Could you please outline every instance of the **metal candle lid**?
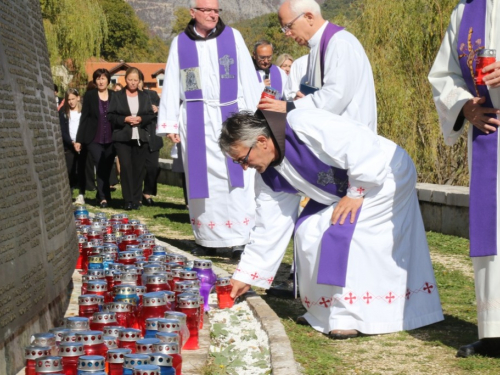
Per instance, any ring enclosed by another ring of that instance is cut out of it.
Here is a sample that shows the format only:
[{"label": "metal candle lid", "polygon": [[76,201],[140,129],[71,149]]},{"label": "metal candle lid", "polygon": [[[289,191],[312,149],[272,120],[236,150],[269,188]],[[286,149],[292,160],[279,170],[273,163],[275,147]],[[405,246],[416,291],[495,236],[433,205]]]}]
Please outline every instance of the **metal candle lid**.
[{"label": "metal candle lid", "polygon": [[105,275],[104,270],[95,269],[93,270],[91,269],[87,271],[87,275],[91,276],[95,276],[100,279],[106,278],[105,277]]},{"label": "metal candle lid", "polygon": [[149,261],[154,262],[166,262],[166,255],[152,255],[149,257]]},{"label": "metal candle lid", "polygon": [[130,328],[125,328],[119,331],[118,340],[121,341],[133,342],[139,340],[141,337],[141,330]]},{"label": "metal candle lid", "polygon": [[111,215],[111,220],[120,221],[122,220],[122,214],[115,214]]},{"label": "metal candle lid", "polygon": [[78,365],[77,369],[80,370],[85,370],[89,372],[104,371],[105,369],[105,359],[103,356],[95,355],[85,355],[80,357],[78,361]]},{"label": "metal candle lid", "polygon": [[78,331],[69,330],[69,332],[65,332],[63,333],[61,343],[63,342],[72,343],[76,343],[77,337],[76,339],[76,334]]},{"label": "metal candle lid", "polygon": [[80,235],[78,237],[78,242],[79,244],[83,244],[87,242],[86,238],[84,236]]},{"label": "metal candle lid", "polygon": [[142,224],[139,222],[134,224],[134,230],[137,231],[142,231],[147,230],[147,228],[146,224]]},{"label": "metal candle lid", "polygon": [[118,253],[118,259],[121,260],[135,260],[136,256],[135,251],[123,251]]},{"label": "metal candle lid", "polygon": [[201,269],[212,269],[212,261],[208,260],[194,260],[194,268]]},{"label": "metal candle lid", "polygon": [[148,234],[143,234],[141,235],[141,239],[146,240],[155,240],[155,238],[154,234],[150,233],[146,233]]},{"label": "metal candle lid", "polygon": [[127,246],[126,244],[126,249],[124,250],[129,251],[133,251],[135,252],[136,250],[140,250],[138,244],[128,244]]},{"label": "metal candle lid", "polygon": [[478,57],[496,57],[496,50],[494,49],[482,49],[478,51],[477,54]]},{"label": "metal candle lid", "polygon": [[147,287],[145,286],[136,286],[136,292],[138,296],[143,296],[147,291]]},{"label": "metal candle lid", "polygon": [[200,293],[200,289],[195,287],[193,287],[185,289],[184,293],[194,294],[194,295],[198,296],[202,295]]},{"label": "metal candle lid", "polygon": [[96,229],[92,224],[91,229],[88,234],[90,236],[100,236],[102,233],[102,229],[99,224],[99,229]]},{"label": "metal candle lid", "polygon": [[92,280],[87,282],[87,291],[92,293],[93,294],[92,292],[106,292],[107,290],[107,282],[104,280]]},{"label": "metal candle lid", "polygon": [[189,285],[187,281],[176,281],[175,284],[174,291],[178,293],[183,291],[188,288],[192,286],[191,285],[190,283]]},{"label": "metal candle lid", "polygon": [[120,226],[120,230],[121,232],[125,232],[133,230],[133,226],[130,224],[121,224]]},{"label": "metal candle lid", "polygon": [[155,275],[147,275],[146,278],[146,284],[153,285],[167,284],[168,280],[166,275],[153,274]]},{"label": "metal candle lid", "polygon": [[135,219],[131,219],[129,220],[129,224],[130,224],[134,227],[142,222],[139,221],[141,220]]},{"label": "metal candle lid", "polygon": [[196,280],[198,279],[198,275],[196,271],[183,270],[179,274],[182,279],[189,280]]},{"label": "metal candle lid", "polygon": [[126,327],[118,326],[107,326],[103,328],[103,334],[106,336],[111,336],[118,337],[121,330],[125,328]]},{"label": "metal candle lid", "polygon": [[177,319],[162,319],[158,321],[158,331],[161,332],[176,332],[180,331],[180,327],[181,325],[179,320]]},{"label": "metal candle lid", "polygon": [[103,261],[103,256],[101,255],[92,255],[88,257],[89,264],[90,263],[102,263]]},{"label": "metal candle lid", "polygon": [[128,303],[122,302],[112,302],[105,304],[104,309],[107,311],[115,313],[127,313],[132,311],[132,305]]},{"label": "metal candle lid", "polygon": [[160,375],[160,367],[155,365],[139,365],[133,368],[133,375]]},{"label": "metal candle lid", "polygon": [[179,354],[179,345],[175,343],[159,343],[161,344],[157,344],[153,345],[154,351],[157,352],[164,354],[170,355],[175,354]]},{"label": "metal candle lid", "polygon": [[129,354],[125,354],[124,356],[123,369],[132,369],[140,365],[149,364],[149,355],[145,354],[136,353],[133,353]]},{"label": "metal candle lid", "polygon": [[68,317],[66,318],[65,319],[65,327],[73,331],[87,331],[89,328],[89,322],[88,318],[82,317]]},{"label": "metal candle lid", "polygon": [[111,263],[107,265],[110,270],[113,270],[120,271],[124,269],[123,264],[119,263]]},{"label": "metal candle lid", "polygon": [[147,293],[143,295],[143,305],[144,307],[149,306],[165,306],[166,304],[166,300],[163,292],[150,292],[152,293]]},{"label": "metal candle lid", "polygon": [[41,357],[48,356],[49,356],[51,351],[51,347],[45,346],[34,346],[33,345],[25,347],[25,359],[34,360]]},{"label": "metal candle lid", "polygon": [[229,277],[221,277],[223,278],[218,278],[216,282],[216,286],[226,286],[231,285],[231,281],[230,283],[231,278]]},{"label": "metal candle lid", "polygon": [[138,275],[133,273],[127,272],[129,273],[122,273],[121,276],[120,281],[121,279],[121,285],[131,285],[136,286],[138,279]]},{"label": "metal candle lid", "polygon": [[78,305],[81,306],[101,305],[104,299],[104,296],[97,295],[93,294],[86,294],[78,296]]},{"label": "metal candle lid", "polygon": [[88,330],[90,331],[85,331],[77,332],[76,335],[77,342],[81,342],[85,346],[101,344],[103,343],[103,332],[101,331],[92,331]]},{"label": "metal candle lid", "polygon": [[36,363],[35,368],[36,373],[53,373],[57,371],[63,371],[62,357],[56,356],[44,356],[36,359]]},{"label": "metal candle lid", "polygon": [[86,355],[85,354],[84,348],[82,343],[72,342],[61,342],[58,348],[58,355],[62,357],[73,357]]},{"label": "metal candle lid", "polygon": [[48,332],[44,332],[46,333],[37,333],[32,335],[31,339],[31,343],[32,345],[45,347],[46,346],[52,347],[56,345],[56,337],[54,333]]},{"label": "metal candle lid", "polygon": [[145,266],[147,262],[144,260],[140,260],[142,261],[137,261],[136,260],[135,265],[139,271],[140,270],[142,273],[144,266]]},{"label": "metal candle lid", "polygon": [[199,300],[196,296],[196,298],[187,297],[189,298],[183,298],[178,300],[177,305],[178,308],[186,308],[198,309],[199,307]]},{"label": "metal candle lid", "polygon": [[90,255],[102,255],[104,250],[104,247],[102,246],[94,246],[92,249],[92,251]]},{"label": "metal candle lid", "polygon": [[103,338],[104,343],[108,349],[113,349],[118,348],[117,337],[108,335],[104,335]]},{"label": "metal candle lid", "polygon": [[173,268],[172,267],[171,272],[174,278],[180,278],[180,273],[185,269],[181,268]]},{"label": "metal candle lid", "polygon": [[95,239],[88,241],[88,242],[91,248],[92,247],[103,246],[103,240],[99,239]]},{"label": "metal candle lid", "polygon": [[108,350],[107,355],[107,362],[110,363],[116,363],[114,364],[124,363],[124,355],[129,354],[133,351],[132,350],[128,348],[120,348],[116,349],[112,349]]},{"label": "metal candle lid", "polygon": [[114,292],[115,296],[118,295],[136,295],[136,287],[131,285],[123,285],[119,284],[121,285],[115,285],[114,288]]},{"label": "metal candle lid", "polygon": [[153,253],[166,253],[166,247],[161,245],[155,245],[152,249]]},{"label": "metal candle lid", "polygon": [[150,330],[157,331],[158,327],[158,321],[163,318],[148,318],[146,319],[145,320],[145,328],[146,330]]},{"label": "metal candle lid", "polygon": [[158,264],[148,264],[143,266],[143,274],[146,275],[150,275],[165,271],[166,267],[162,265]]},{"label": "metal candle lid", "polygon": [[131,234],[127,235],[123,236],[123,237],[122,241],[131,242],[131,241],[135,241],[137,240],[137,236],[134,234]]},{"label": "metal candle lid", "polygon": [[170,303],[175,302],[175,293],[171,291],[163,291],[164,297],[167,303]]},{"label": "metal candle lid", "polygon": [[165,319],[175,319],[179,320],[181,324],[185,324],[186,323],[187,315],[184,313],[176,311],[168,311],[166,312],[165,313]]},{"label": "metal candle lid", "polygon": [[[103,247],[103,252],[106,254],[114,254],[118,253],[119,249],[117,244],[113,243],[105,243]],[[114,238],[114,235],[113,236]]]},{"label": "metal candle lid", "polygon": [[180,340],[180,335],[178,331],[176,332],[156,332],[155,336],[163,343],[175,343],[179,344]]},{"label": "metal candle lid", "polygon": [[116,236],[114,234],[110,233],[108,235],[108,233],[103,236],[104,245],[111,244],[116,244]]},{"label": "metal candle lid", "polygon": [[136,345],[137,353],[152,353],[153,351],[153,344],[157,344],[162,342],[159,339],[155,338],[144,338],[146,339],[141,339],[136,341]]},{"label": "metal candle lid", "polygon": [[102,255],[103,259],[103,263],[106,263],[111,262],[115,260],[115,254],[109,253]]},{"label": "metal candle lid", "polygon": [[116,316],[114,312],[95,312],[92,317],[93,323],[99,324],[103,324],[116,323]]},{"label": "metal candle lid", "polygon": [[67,328],[63,326],[59,327],[55,327],[50,329],[49,332],[53,333],[55,335],[56,341],[57,342],[58,342],[62,341],[63,337],[63,334],[72,331]]},{"label": "metal candle lid", "polygon": [[172,262],[179,263],[183,263],[187,262],[187,257],[183,256],[184,255],[174,254],[169,254],[169,261]]},{"label": "metal candle lid", "polygon": [[92,275],[82,275],[82,283],[87,285],[88,281],[92,280],[96,280],[100,279],[96,276]]},{"label": "metal candle lid", "polygon": [[153,353],[151,354],[150,355],[150,364],[162,367],[172,367],[173,359],[172,357],[166,354],[160,353]]}]

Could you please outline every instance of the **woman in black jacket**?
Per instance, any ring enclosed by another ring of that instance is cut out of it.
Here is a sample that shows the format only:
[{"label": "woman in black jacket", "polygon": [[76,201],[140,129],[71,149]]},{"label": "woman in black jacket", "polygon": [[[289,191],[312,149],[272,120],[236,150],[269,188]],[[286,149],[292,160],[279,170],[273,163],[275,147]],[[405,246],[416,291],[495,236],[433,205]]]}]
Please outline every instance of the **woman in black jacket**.
[{"label": "woman in black jacket", "polygon": [[[81,152],[80,158],[82,163],[85,163],[87,154],[91,156],[96,167],[97,191],[96,198],[99,203],[101,208],[106,208],[111,198],[109,181],[110,175],[114,161],[115,154],[112,141],[112,126],[106,116],[113,93],[108,87],[110,80],[110,72],[106,69],[97,69],[93,74],[93,82],[97,85],[97,89],[88,91],[84,94],[81,119],[76,139],[75,148],[76,152]],[[80,190],[85,192],[85,175],[79,177],[80,183]],[[83,203],[83,195],[79,195],[76,202]]]},{"label": "woman in black jacket", "polygon": [[111,101],[107,116],[114,128],[112,137],[117,154],[120,161],[122,194],[125,202],[125,209],[139,209],[142,196],[142,185],[141,174],[145,164],[149,138],[148,127],[155,117],[149,96],[138,89],[140,73],[137,68],[128,68],[125,74],[126,85],[125,89],[115,93]]}]

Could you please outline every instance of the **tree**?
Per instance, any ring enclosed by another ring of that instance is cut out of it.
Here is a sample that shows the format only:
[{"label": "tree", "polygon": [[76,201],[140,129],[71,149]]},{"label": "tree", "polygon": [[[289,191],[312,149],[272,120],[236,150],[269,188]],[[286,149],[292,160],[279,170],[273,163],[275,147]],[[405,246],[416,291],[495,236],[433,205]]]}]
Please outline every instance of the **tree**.
[{"label": "tree", "polygon": [[189,9],[180,7],[176,9],[175,8],[174,14],[175,20],[173,24],[172,31],[172,35],[177,35],[181,33],[186,28],[187,24],[191,21],[192,17],[191,17]]}]

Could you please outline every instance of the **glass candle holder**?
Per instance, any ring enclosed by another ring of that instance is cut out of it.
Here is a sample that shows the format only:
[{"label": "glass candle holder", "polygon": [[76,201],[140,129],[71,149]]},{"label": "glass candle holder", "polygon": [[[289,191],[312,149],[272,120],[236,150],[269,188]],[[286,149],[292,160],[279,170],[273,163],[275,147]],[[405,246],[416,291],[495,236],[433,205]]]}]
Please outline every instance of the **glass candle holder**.
[{"label": "glass candle holder", "polygon": [[107,335],[103,335],[103,340],[109,352],[110,349],[117,349],[118,347],[118,341],[116,336]]},{"label": "glass candle holder", "polygon": [[187,262],[187,257],[184,256],[179,254],[170,254],[169,258],[169,262],[173,262],[178,264],[184,267]]},{"label": "glass candle holder", "polygon": [[84,317],[67,317],[66,319],[65,317],[65,322],[64,326],[72,331],[88,331],[89,329],[89,319]]},{"label": "glass candle holder", "polygon": [[133,375],[160,375],[160,367],[155,365],[139,365],[133,368]]},{"label": "glass candle holder", "polygon": [[137,329],[130,328],[126,328],[121,330],[120,331],[118,337],[118,347],[121,348],[126,348],[130,349],[132,353],[136,353],[136,349],[135,342],[141,338],[141,331]]},{"label": "glass candle holder", "polygon": [[198,337],[199,333],[200,321],[199,298],[187,298],[178,301],[178,311],[186,314],[186,323],[190,333],[190,337],[182,347],[185,350],[195,350],[199,349],[199,341]]},{"label": "glass candle holder", "polygon": [[155,344],[162,343],[160,342],[162,341],[155,337],[156,338],[146,338],[136,341],[136,352],[139,353],[144,354],[148,354],[153,352],[153,345]]},{"label": "glass candle holder", "polygon": [[146,319],[151,318],[163,318],[164,314],[167,309],[165,297],[163,292],[156,292],[152,293],[147,293],[143,295],[143,306],[138,317],[138,324],[144,336],[145,333],[145,323]]},{"label": "glass candle holder", "polygon": [[55,374],[59,374],[63,372],[62,358],[58,356],[44,356],[36,359],[35,368],[35,374],[38,375]]},{"label": "glass candle holder", "polygon": [[177,319],[160,319],[158,322],[158,332],[176,333],[179,334],[180,338],[180,342],[184,345],[188,338],[189,337],[184,337],[181,330],[181,324],[179,320]]},{"label": "glass candle holder", "polygon": [[175,375],[181,375],[182,371],[182,358],[179,351],[179,345],[172,343],[162,343],[160,344],[155,344],[154,347],[155,353],[167,354],[172,357],[172,366],[175,370]]},{"label": "glass candle holder", "polygon": [[131,353],[132,354],[128,354],[124,355],[123,371],[123,375],[133,375],[133,371],[134,367],[142,365],[149,364],[149,355],[145,354]]},{"label": "glass candle holder", "polygon": [[156,332],[156,338],[160,340],[161,343],[175,343],[180,345],[181,341],[181,340],[179,332]]},{"label": "glass candle holder", "polygon": [[98,295],[92,294],[86,294],[78,296],[79,314],[80,317],[92,318],[93,314],[100,311],[100,302],[103,297]]},{"label": "glass candle holder", "polygon": [[170,286],[168,283],[168,279],[166,274],[153,274],[155,275],[150,275],[146,276],[146,284],[147,292],[150,293],[155,292],[166,291],[170,290]]},{"label": "glass candle holder", "polygon": [[66,343],[61,343],[59,347],[59,355],[62,359],[63,370],[65,375],[77,375],[78,371],[78,361],[79,357],[85,355],[83,344],[79,343],[68,342]]},{"label": "glass candle holder", "polygon": [[115,317],[117,325],[130,328],[133,322],[133,307],[131,304],[123,302],[112,302],[105,305],[104,310],[115,313]]},{"label": "glass candle holder", "polygon": [[130,349],[123,348],[119,349],[112,349],[108,350],[106,361],[106,369],[109,375],[123,375],[123,370],[124,356],[131,353]]},{"label": "glass candle holder", "polygon": [[[121,252],[122,252],[126,251],[127,247],[127,245],[136,245],[138,244],[137,237],[133,234],[123,235],[121,242],[118,245]],[[124,263],[127,264],[131,264],[129,263]]]},{"label": "glass candle holder", "polygon": [[25,375],[36,375],[36,360],[41,357],[50,356],[51,348],[48,346],[26,346],[25,349],[25,358],[26,364],[25,371]]},{"label": "glass candle holder", "polygon": [[56,346],[59,346],[60,343],[63,339],[63,335],[66,333],[70,332],[70,330],[63,326],[59,326],[61,327],[55,327],[50,329],[49,332],[54,334],[55,336],[56,342]]},{"label": "glass candle holder", "polygon": [[185,290],[185,293],[179,294],[178,297],[179,301],[182,297],[188,297],[184,295],[186,294],[195,295],[198,299],[199,300],[200,312],[200,329],[204,328],[203,327],[204,311],[204,300],[203,296],[201,296],[199,288],[189,288]]},{"label": "glass candle holder", "polygon": [[216,275],[212,269],[212,262],[209,260],[194,260],[193,271],[197,271],[198,278],[200,281],[200,293],[204,299],[204,311],[209,311],[209,307],[208,300],[209,295],[212,291],[215,286],[217,279]]},{"label": "glass candle holder", "polygon": [[485,74],[486,75],[490,73],[483,74],[482,69],[489,65],[494,63],[496,60],[496,50],[492,49],[482,49],[477,52],[476,60],[475,75],[475,80],[477,85],[485,85],[484,78]]},{"label": "glass candle holder", "polygon": [[31,338],[31,345],[33,346],[44,347],[50,347],[52,352],[49,354],[54,356],[57,355],[57,350],[56,337],[53,333],[49,332],[45,332],[43,333],[37,333],[32,335]]},{"label": "glass candle holder", "polygon": [[91,373],[96,373],[101,371],[105,371],[105,357],[98,355],[86,355],[80,357],[78,361],[78,370],[80,374],[88,372]]},{"label": "glass candle holder", "polygon": [[125,224],[121,224],[119,230],[123,235],[123,236],[130,235],[134,234],[133,226],[129,223]]},{"label": "glass candle holder", "polygon": [[108,336],[113,336],[117,338],[118,338],[120,330],[121,330],[127,327],[119,326],[106,326],[103,331],[103,335]]},{"label": "glass candle holder", "polygon": [[232,290],[232,286],[230,282],[230,277],[226,277],[222,278],[218,278],[216,284],[216,291],[217,295],[218,305],[220,309],[231,308],[234,304],[234,299],[232,299],[230,295]]},{"label": "glass candle holder", "polygon": [[150,358],[149,362],[151,365],[155,365],[160,367],[160,375],[175,375],[175,370],[172,366],[173,362],[173,360],[172,356],[166,354],[160,353],[152,353],[151,355],[150,353]]},{"label": "glass candle holder", "polygon": [[145,331],[144,338],[155,338],[158,331],[158,322],[161,318],[156,317],[154,318],[149,318],[145,319]]},{"label": "glass candle holder", "polygon": [[103,335],[102,331],[94,331],[90,330],[88,331],[81,331],[76,333],[76,342],[82,343],[84,347],[85,355],[89,356],[105,356],[107,352],[107,348],[103,340]]},{"label": "glass candle holder", "polygon": [[183,346],[190,336],[189,330],[187,326],[187,318],[186,314],[183,313],[178,311],[169,311],[165,313],[165,319],[175,319],[179,321],[180,325],[180,336],[185,340],[181,342],[180,348],[182,349]]},{"label": "glass candle holder", "polygon": [[81,270],[83,266],[83,244],[87,242],[86,238],[83,236],[79,235],[78,238],[78,243],[79,255],[75,269],[76,268],[77,270]]},{"label": "glass candle holder", "polygon": [[109,293],[107,287],[107,283],[105,280],[99,279],[97,280],[92,280],[88,281],[87,286],[87,293],[99,295],[104,297],[104,302],[107,303],[112,301],[112,296],[110,292]]}]

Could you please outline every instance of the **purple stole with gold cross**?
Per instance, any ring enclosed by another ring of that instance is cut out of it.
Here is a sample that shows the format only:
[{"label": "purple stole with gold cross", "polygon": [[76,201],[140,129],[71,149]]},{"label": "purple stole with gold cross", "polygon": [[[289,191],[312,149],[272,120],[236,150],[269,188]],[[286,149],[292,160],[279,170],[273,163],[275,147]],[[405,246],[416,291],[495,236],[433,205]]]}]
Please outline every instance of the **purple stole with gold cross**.
[{"label": "purple stole with gold cross", "polygon": [[[470,246],[470,256],[475,257],[497,255],[497,166],[498,144],[498,131],[486,134],[473,125],[472,144],[472,161],[470,171],[470,197],[469,208],[470,222],[469,226]],[[478,50],[485,48],[485,34],[486,0],[468,0],[465,5],[458,36],[457,50],[463,77],[471,94],[475,96],[484,96],[486,100],[482,107],[494,108],[486,85],[476,85],[474,75],[476,62],[475,57]]]},{"label": "purple stole with gold cross", "polygon": [[[181,75],[186,102],[187,124],[187,159],[189,182],[189,199],[196,199],[209,198],[204,114],[204,101],[200,78],[198,52],[195,43],[207,43],[203,41],[195,41],[189,38],[185,33],[180,33],[178,40],[178,50]],[[238,93],[238,63],[235,39],[233,31],[230,27],[226,26],[223,31],[216,39],[218,51],[219,63],[220,91],[220,104],[222,121],[226,120],[232,113],[238,113],[237,97]],[[226,157],[226,163],[231,187],[245,187],[242,167],[233,163],[230,158]]]}]

